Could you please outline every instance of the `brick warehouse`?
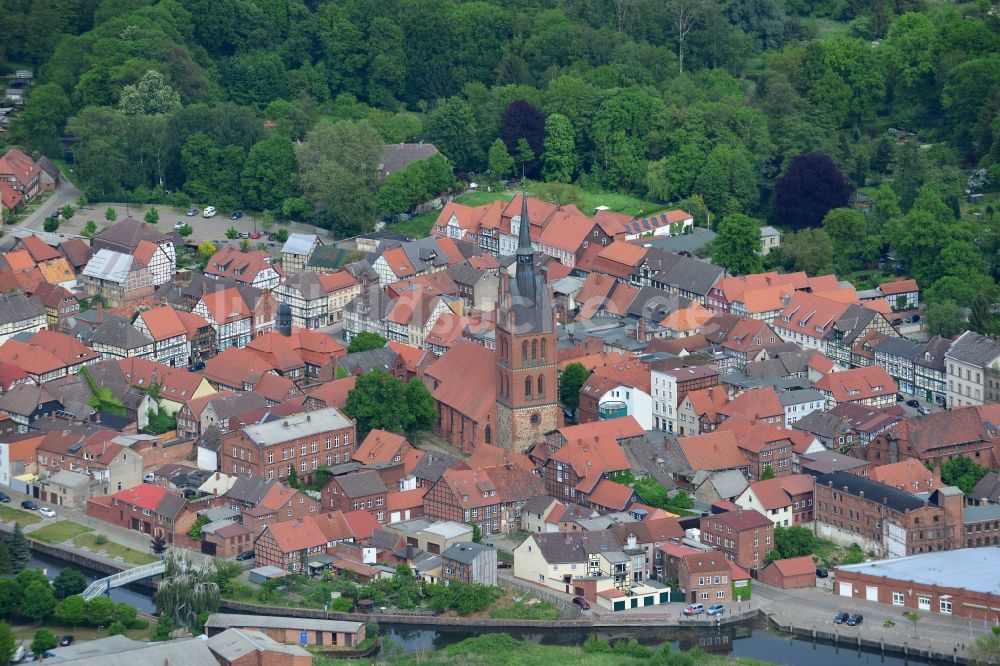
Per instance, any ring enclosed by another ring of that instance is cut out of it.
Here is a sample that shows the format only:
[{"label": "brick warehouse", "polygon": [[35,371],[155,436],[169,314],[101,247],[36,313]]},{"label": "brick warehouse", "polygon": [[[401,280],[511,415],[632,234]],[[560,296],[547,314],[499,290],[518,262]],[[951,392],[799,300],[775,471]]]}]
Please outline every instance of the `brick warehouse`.
[{"label": "brick warehouse", "polygon": [[991,625],[1000,622],[1000,589],[997,585],[996,573],[1000,568],[1000,549],[984,547],[945,551],[839,567],[835,569],[835,593],[841,596],[870,600],[914,610],[984,620]]},{"label": "brick warehouse", "polygon": [[948,486],[939,488],[924,499],[902,490],[845,472],[834,472],[817,478],[814,493],[815,516],[817,521],[859,537],[881,550],[881,556],[894,557],[961,548],[964,536],[963,517],[963,497],[959,489]]}]

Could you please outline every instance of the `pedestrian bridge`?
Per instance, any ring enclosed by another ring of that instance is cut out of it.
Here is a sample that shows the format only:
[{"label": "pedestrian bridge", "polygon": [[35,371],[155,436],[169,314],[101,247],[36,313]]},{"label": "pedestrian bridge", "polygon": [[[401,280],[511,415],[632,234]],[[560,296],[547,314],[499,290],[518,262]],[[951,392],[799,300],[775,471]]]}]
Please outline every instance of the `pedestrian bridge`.
[{"label": "pedestrian bridge", "polygon": [[138,581],[165,573],[166,565],[164,559],[155,562],[127,569],[103,578],[96,580],[90,584],[82,594],[84,600],[89,601],[109,591],[113,588],[124,586]]}]

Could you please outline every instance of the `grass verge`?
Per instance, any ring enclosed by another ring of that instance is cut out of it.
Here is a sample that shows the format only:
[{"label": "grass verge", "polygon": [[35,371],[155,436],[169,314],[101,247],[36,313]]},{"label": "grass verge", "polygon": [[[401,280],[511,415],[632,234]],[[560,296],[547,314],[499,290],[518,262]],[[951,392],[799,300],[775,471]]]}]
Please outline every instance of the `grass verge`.
[{"label": "grass verge", "polygon": [[78,535],[74,540],[74,544],[88,548],[92,551],[96,552],[105,551],[107,557],[113,558],[120,557],[125,561],[135,564],[146,564],[159,559],[151,554],[144,553],[115,543],[110,540],[102,544],[97,544],[96,541],[99,535],[92,532],[88,532]]},{"label": "grass verge", "polygon": [[75,538],[84,533],[92,531],[92,528],[66,520],[62,520],[52,524],[42,527],[32,532],[28,535],[33,539],[47,543],[60,543]]},{"label": "grass verge", "polygon": [[35,513],[26,511],[3,505],[0,505],[0,520],[7,522],[18,522],[22,527],[40,522],[43,518]]}]

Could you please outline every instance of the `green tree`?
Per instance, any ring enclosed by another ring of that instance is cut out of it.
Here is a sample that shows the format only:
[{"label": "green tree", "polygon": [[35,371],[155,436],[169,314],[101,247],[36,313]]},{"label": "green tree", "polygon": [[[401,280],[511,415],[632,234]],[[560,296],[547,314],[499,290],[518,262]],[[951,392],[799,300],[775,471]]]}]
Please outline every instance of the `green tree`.
[{"label": "green tree", "polygon": [[481,159],[477,139],[477,130],[476,119],[468,102],[458,96],[450,98],[433,110],[426,121],[425,132],[428,140],[434,143],[443,154],[459,169],[468,169],[477,165]]},{"label": "green tree", "polygon": [[17,639],[9,624],[5,622],[0,622],[0,663],[9,664],[17,646]]},{"label": "green tree", "polygon": [[187,535],[194,540],[201,540],[202,536],[202,528],[210,522],[208,516],[204,514],[199,514],[188,530]]},{"label": "green tree", "polygon": [[38,655],[42,655],[47,651],[52,649],[58,646],[58,639],[54,633],[47,629],[41,629],[35,632],[31,645],[31,651]]},{"label": "green tree", "polygon": [[997,318],[993,311],[994,299],[991,294],[986,291],[978,291],[972,301],[968,321],[968,325],[971,330],[984,335],[991,335],[997,333]]},{"label": "green tree", "polygon": [[116,609],[114,602],[106,597],[100,596],[87,602],[87,621],[92,625],[96,627],[105,627],[113,621]]},{"label": "green tree", "polygon": [[482,530],[478,522],[472,522],[472,528],[473,532],[472,541],[475,543],[481,543],[483,537]]},{"label": "green tree", "polygon": [[960,488],[964,494],[968,495],[976,484],[991,470],[987,467],[978,465],[967,457],[959,455],[952,458],[941,465],[941,479],[944,484],[956,486]]},{"label": "green tree", "polygon": [[71,111],[71,103],[62,89],[53,83],[46,83],[34,88],[25,107],[17,116],[17,122],[13,126],[12,137],[14,141],[27,143],[37,152],[53,156],[61,154],[59,139]]},{"label": "green tree", "polygon": [[157,224],[159,220],[159,213],[157,209],[152,206],[145,214],[144,219],[147,224]]},{"label": "green tree", "polygon": [[516,161],[521,167],[523,171],[528,164],[535,160],[535,153],[528,141],[525,137],[519,137],[517,141],[517,148],[514,157]]},{"label": "green tree", "polygon": [[354,388],[349,392],[344,411],[349,417],[357,420],[357,435],[362,441],[369,431],[376,428],[398,433],[404,431],[408,421],[403,383],[383,370],[377,369],[358,377]]},{"label": "green tree", "polygon": [[123,635],[121,636],[127,635],[127,626],[123,623],[116,620],[111,623],[108,628],[107,633],[108,636]]},{"label": "green tree", "polygon": [[20,614],[29,619],[41,622],[52,615],[56,606],[56,602],[51,585],[46,581],[37,580],[32,582],[25,588],[19,609]]},{"label": "green tree", "polygon": [[768,561],[810,555],[814,553],[816,545],[816,538],[812,531],[804,526],[799,525],[790,527],[776,526],[774,530],[774,548],[768,555]]},{"label": "green tree", "polygon": [[77,625],[82,624],[87,621],[88,604],[80,595],[73,595],[67,597],[56,606],[55,613],[55,617],[60,623],[73,626],[75,631]]},{"label": "green tree", "polygon": [[743,214],[728,214],[718,226],[718,236],[712,241],[711,254],[714,263],[725,268],[735,275],[742,275],[763,272],[763,263],[760,254],[762,245],[759,225],[752,219]]},{"label": "green tree", "polygon": [[386,344],[386,339],[376,333],[367,331],[363,331],[353,337],[347,349],[347,353],[354,353],[383,348]]},{"label": "green tree", "polygon": [[160,434],[175,430],[177,426],[176,419],[176,415],[169,413],[163,406],[158,406],[156,410],[152,409],[148,410],[148,420],[144,429],[146,433],[155,434]]},{"label": "green tree", "polygon": [[909,611],[905,613],[906,618],[913,624],[914,632],[914,638],[918,637],[917,636],[916,630],[919,620],[923,617],[918,613],[913,611]]},{"label": "green tree", "polygon": [[743,147],[720,144],[713,149],[705,159],[695,182],[695,190],[701,194],[709,208],[717,214],[722,215],[747,211],[757,198],[757,180],[749,153]]},{"label": "green tree", "polygon": [[15,611],[20,603],[21,597],[21,589],[13,579],[4,579],[0,581],[0,616],[7,618]]},{"label": "green tree", "polygon": [[418,432],[431,430],[437,415],[436,403],[432,395],[423,382],[416,378],[412,378],[405,384],[404,395],[407,417],[404,427],[404,431],[412,441]]},{"label": "green tree", "polygon": [[859,269],[876,261],[882,244],[880,238],[870,239],[867,233],[867,224],[864,214],[852,208],[837,208],[828,212],[823,220],[822,227],[829,235],[833,245],[835,268],[840,272],[848,272]]},{"label": "green tree", "polygon": [[239,245],[241,253],[249,253],[251,246],[250,239],[245,238],[240,240]]},{"label": "green tree", "polygon": [[7,539],[6,543],[11,562],[12,572],[18,573],[25,569],[31,558],[31,551],[30,546],[22,531],[19,523],[15,523],[14,530]]},{"label": "green tree", "polygon": [[198,251],[199,256],[204,263],[207,263],[210,258],[216,253],[217,249],[216,245],[212,241],[206,240],[199,244]]},{"label": "green tree", "polygon": [[176,230],[181,237],[186,238],[193,234],[193,229],[190,224],[186,223]]},{"label": "green tree", "polygon": [[287,229],[283,228],[278,229],[275,235],[278,242],[283,243],[288,240],[289,233]]},{"label": "green tree", "polygon": [[579,392],[583,385],[588,379],[590,374],[585,367],[579,363],[570,363],[564,369],[559,377],[559,398],[564,407],[570,411],[575,413],[579,405]]},{"label": "green tree", "polygon": [[966,330],[965,312],[952,300],[948,299],[935,303],[928,303],[925,307],[924,319],[928,332],[932,336],[939,336],[950,339]]},{"label": "green tree", "polygon": [[77,595],[83,592],[87,588],[88,584],[86,577],[77,569],[70,567],[66,567],[60,571],[52,583],[53,589],[56,599],[62,600],[72,595]]},{"label": "green tree", "polygon": [[8,575],[13,573],[12,565],[10,555],[7,549],[6,540],[0,539],[0,575]]},{"label": "green tree", "polygon": [[82,235],[88,238],[92,238],[97,232],[97,228],[96,223],[92,220],[88,220],[84,226],[81,232]]},{"label": "green tree", "polygon": [[772,265],[776,262],[788,271],[804,271],[811,275],[827,274],[833,272],[833,244],[827,232],[823,229],[807,228],[798,231],[785,234],[783,238],[781,247],[771,252],[764,260],[768,265]]},{"label": "green tree", "polygon": [[572,182],[573,177],[579,166],[579,160],[575,144],[575,131],[569,119],[559,113],[549,115],[545,122],[544,152],[542,156],[542,170],[545,180],[550,181],[567,183]]},{"label": "green tree", "polygon": [[117,217],[117,213],[115,209],[111,207],[108,207],[105,213],[105,218],[108,222],[113,223]]},{"label": "green tree", "polygon": [[317,211],[316,218],[320,224],[346,236],[369,230],[373,227],[377,208],[375,193],[381,183],[381,175],[377,167],[381,160],[383,140],[368,122],[339,121],[332,124],[320,123],[308,133],[305,142],[298,148],[299,178],[303,195]]},{"label": "green tree", "polygon": [[147,70],[137,83],[123,86],[119,100],[119,111],[126,116],[151,116],[168,114],[180,107],[181,103],[179,94],[167,83],[163,74],[154,70]]},{"label": "green tree", "polygon": [[279,207],[283,201],[297,193],[295,178],[298,166],[294,148],[290,138],[281,134],[275,133],[263,141],[256,143],[250,150],[241,175],[241,181],[246,201],[252,207],[258,209],[274,209]]},{"label": "green tree", "polygon": [[58,218],[46,217],[43,223],[43,230],[49,233],[53,233],[57,231],[60,225],[60,222]]},{"label": "green tree", "polygon": [[488,154],[488,167],[494,177],[500,180],[506,179],[512,175],[514,166],[514,159],[509,153],[502,139],[497,138],[490,147]]},{"label": "green tree", "polygon": [[986,666],[1000,663],[1000,626],[992,626],[990,633],[976,639],[975,643],[968,648],[966,652],[966,657],[972,664]]},{"label": "green tree", "polygon": [[74,216],[76,212],[72,205],[66,204],[63,208],[61,216],[63,220],[70,220]]},{"label": "green tree", "polygon": [[759,479],[763,481],[775,478],[774,477],[774,473],[773,469],[771,465],[767,464],[764,468]]},{"label": "green tree", "polygon": [[163,614],[161,614],[156,625],[153,636],[153,640],[159,642],[171,640],[173,638],[172,633],[174,630],[174,623],[170,616]]},{"label": "green tree", "polygon": [[225,235],[228,240],[233,240],[239,238],[239,231],[235,227],[231,226],[225,230]]}]

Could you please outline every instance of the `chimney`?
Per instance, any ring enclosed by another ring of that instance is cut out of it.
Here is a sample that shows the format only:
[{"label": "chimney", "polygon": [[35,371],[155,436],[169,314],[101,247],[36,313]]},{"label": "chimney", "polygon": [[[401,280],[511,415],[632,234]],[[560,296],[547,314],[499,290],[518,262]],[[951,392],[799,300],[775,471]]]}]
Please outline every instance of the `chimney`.
[{"label": "chimney", "polygon": [[100,325],[103,321],[103,305],[101,301],[98,301],[97,308],[97,312],[96,323]]}]

